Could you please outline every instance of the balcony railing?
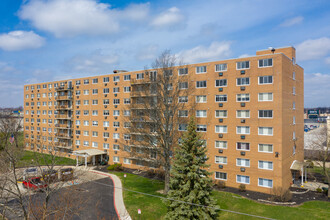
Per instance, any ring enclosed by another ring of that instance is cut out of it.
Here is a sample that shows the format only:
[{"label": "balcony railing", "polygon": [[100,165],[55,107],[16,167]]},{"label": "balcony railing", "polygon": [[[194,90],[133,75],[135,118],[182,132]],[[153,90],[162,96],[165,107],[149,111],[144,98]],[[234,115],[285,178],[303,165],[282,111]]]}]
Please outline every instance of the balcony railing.
[{"label": "balcony railing", "polygon": [[68,105],[57,105],[56,107],[57,109],[66,110],[71,110],[72,108],[71,104],[70,106]]},{"label": "balcony railing", "polygon": [[68,87],[70,86],[60,86],[54,89],[57,91],[64,91],[71,90],[74,88],[72,86]]},{"label": "balcony railing", "polygon": [[131,96],[132,98],[139,97],[146,97],[153,96],[157,96],[157,94],[153,92],[149,91],[133,91],[131,92]]},{"label": "balcony railing", "polygon": [[70,95],[62,95],[64,96],[60,95],[58,96],[56,96],[55,99],[58,100],[72,100],[73,97]]},{"label": "balcony railing", "polygon": [[59,129],[72,129],[72,125],[66,124],[55,124],[55,127]]},{"label": "balcony railing", "polygon": [[131,84],[132,86],[136,85],[147,84],[156,83],[156,81],[153,81],[148,78],[150,77],[146,77],[143,79],[131,79]]},{"label": "balcony railing", "polygon": [[56,144],[56,147],[61,148],[71,149],[72,147],[72,145],[67,143],[60,142]]},{"label": "balcony railing", "polygon": [[69,120],[73,118],[72,117],[68,115],[64,114],[59,114],[54,116],[56,117],[54,118],[59,119],[65,119]]},{"label": "balcony railing", "polygon": [[57,133],[56,136],[57,138],[62,139],[72,139],[73,137],[74,136],[64,133]]}]

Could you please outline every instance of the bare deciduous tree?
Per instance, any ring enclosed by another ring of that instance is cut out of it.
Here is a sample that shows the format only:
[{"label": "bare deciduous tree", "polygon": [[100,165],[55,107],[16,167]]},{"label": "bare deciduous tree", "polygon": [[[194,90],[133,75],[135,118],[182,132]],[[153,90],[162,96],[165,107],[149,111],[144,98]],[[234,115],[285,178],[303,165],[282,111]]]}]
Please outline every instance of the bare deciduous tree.
[{"label": "bare deciduous tree", "polygon": [[130,151],[131,158],[139,165],[146,165],[150,167],[160,168],[164,169],[165,177],[165,194],[169,189],[171,160],[173,149],[182,135],[180,131],[186,130],[188,122],[188,112],[192,112],[194,100],[190,100],[188,108],[188,97],[192,96],[194,91],[194,86],[189,79],[188,69],[185,65],[177,66],[178,64],[175,55],[172,55],[169,51],[165,51],[155,60],[150,70],[145,70],[143,73],[137,74],[136,79],[131,79],[131,103],[129,108],[131,115],[129,121],[125,122],[124,127],[128,127],[127,134],[131,136],[123,137],[131,140],[128,146],[128,139],[124,144],[128,151]]}]

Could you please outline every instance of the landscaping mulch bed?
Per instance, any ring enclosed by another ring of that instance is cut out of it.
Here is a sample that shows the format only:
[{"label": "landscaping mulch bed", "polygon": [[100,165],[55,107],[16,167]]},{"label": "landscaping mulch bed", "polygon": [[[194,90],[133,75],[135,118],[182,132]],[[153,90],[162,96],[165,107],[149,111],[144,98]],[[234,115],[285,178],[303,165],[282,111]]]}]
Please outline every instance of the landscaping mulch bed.
[{"label": "landscaping mulch bed", "polygon": [[[288,202],[295,202],[297,206],[298,205],[303,203],[307,201],[313,201],[317,200],[322,201],[329,201],[327,196],[325,194],[316,192],[314,191],[309,191],[303,194],[292,194],[292,199]],[[230,187],[227,187],[222,189],[218,189],[219,191],[228,192],[234,193],[250,199],[258,201],[258,199],[271,201],[271,199],[272,195],[258,192],[252,191],[247,190],[244,192],[239,191],[239,189]],[[290,187],[290,191],[298,192],[302,192],[307,191],[306,189],[296,188]]]}]

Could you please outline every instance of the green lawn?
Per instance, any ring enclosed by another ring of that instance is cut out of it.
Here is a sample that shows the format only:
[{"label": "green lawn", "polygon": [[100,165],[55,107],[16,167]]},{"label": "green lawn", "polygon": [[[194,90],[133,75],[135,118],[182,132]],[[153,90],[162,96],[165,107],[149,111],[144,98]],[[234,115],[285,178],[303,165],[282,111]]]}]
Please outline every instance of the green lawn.
[{"label": "green lawn", "polygon": [[19,162],[19,166],[25,166],[44,165],[51,165],[52,163],[52,159],[54,159],[53,165],[76,165],[76,160],[64,157],[60,157],[56,156],[53,158],[51,155],[40,153],[29,151],[24,151],[24,152]]},{"label": "green lawn", "polygon": [[[235,211],[272,218],[277,219],[314,219],[330,219],[330,202],[325,202],[315,201],[307,202],[300,206],[296,207],[292,207],[276,206],[263,204],[247,199],[241,197],[235,194],[224,192],[215,191],[214,196],[220,208]],[[132,192],[123,191],[125,205],[133,220],[134,219],[145,219],[143,220],[152,219],[162,219],[166,212],[166,208],[159,197],[157,198]],[[128,173],[124,183],[123,173],[113,172],[113,173],[121,178],[124,188],[154,195],[163,196],[155,191],[163,189],[164,185],[162,181],[153,180]],[[221,211],[218,219],[257,219],[252,217]],[[140,208],[142,213],[140,217],[137,212]]]}]

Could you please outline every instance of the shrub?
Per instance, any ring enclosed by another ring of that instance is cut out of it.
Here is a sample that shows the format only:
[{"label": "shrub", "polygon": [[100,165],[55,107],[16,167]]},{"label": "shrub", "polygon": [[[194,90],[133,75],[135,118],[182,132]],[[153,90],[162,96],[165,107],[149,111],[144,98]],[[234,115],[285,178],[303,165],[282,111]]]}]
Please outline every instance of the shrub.
[{"label": "shrub", "polygon": [[290,190],[289,189],[285,189],[281,187],[274,187],[272,191],[272,195],[271,199],[274,201],[279,202],[287,202],[291,200],[292,198],[292,194]]},{"label": "shrub", "polygon": [[155,172],[154,172],[157,178],[162,179],[160,180],[165,180],[165,171],[163,170],[155,170]]},{"label": "shrub", "polygon": [[244,192],[246,191],[246,185],[244,184],[240,184],[239,187],[239,191]]},{"label": "shrub", "polygon": [[226,187],[226,185],[225,181],[217,180],[216,180],[214,184],[216,189],[222,189]]},{"label": "shrub", "polygon": [[151,178],[155,176],[156,174],[155,170],[153,169],[148,169],[146,173],[147,177],[150,177]]},{"label": "shrub", "polygon": [[314,166],[314,164],[311,159],[308,159],[306,162],[308,163],[307,168],[313,168]]},{"label": "shrub", "polygon": [[317,188],[316,190],[318,193],[322,193],[322,189],[321,188]]},{"label": "shrub", "polygon": [[110,171],[122,171],[123,169],[122,164],[113,164],[109,166],[106,168]]}]

